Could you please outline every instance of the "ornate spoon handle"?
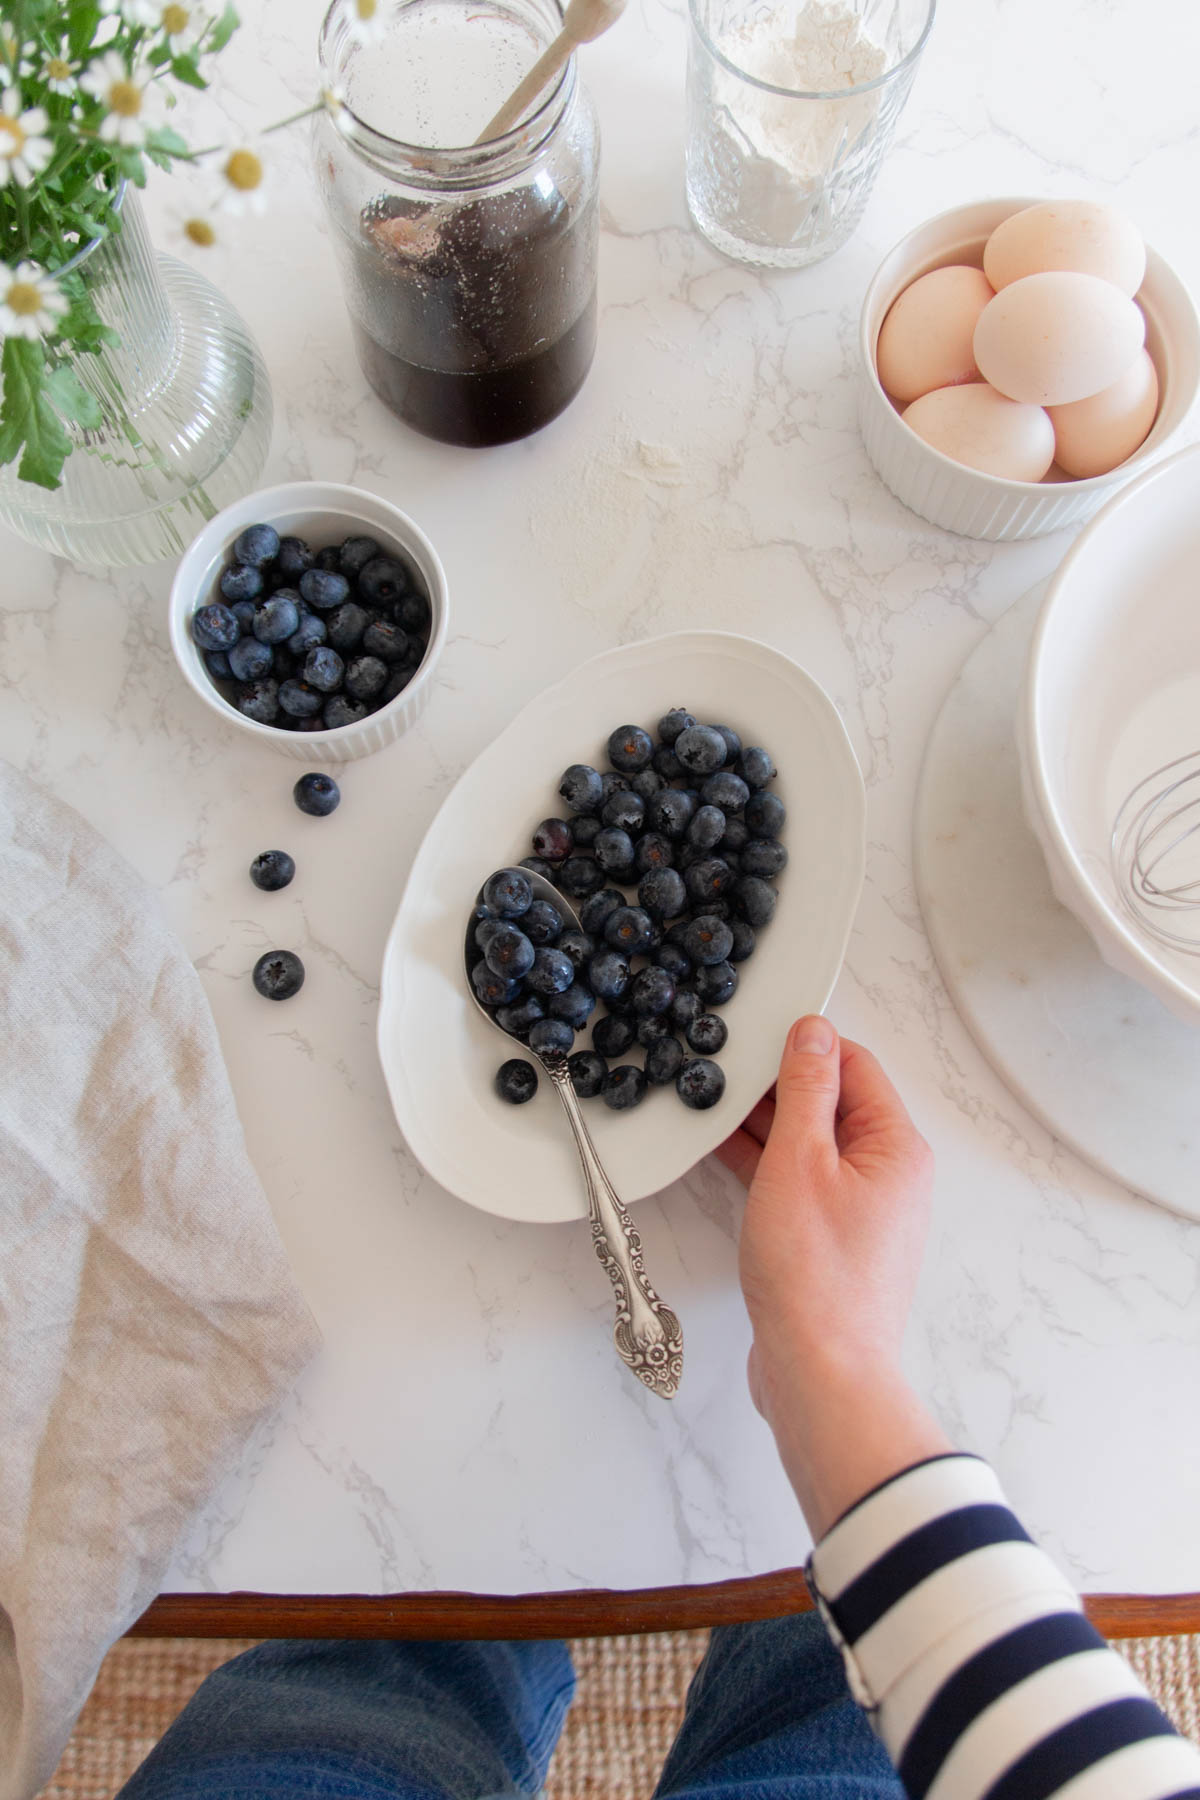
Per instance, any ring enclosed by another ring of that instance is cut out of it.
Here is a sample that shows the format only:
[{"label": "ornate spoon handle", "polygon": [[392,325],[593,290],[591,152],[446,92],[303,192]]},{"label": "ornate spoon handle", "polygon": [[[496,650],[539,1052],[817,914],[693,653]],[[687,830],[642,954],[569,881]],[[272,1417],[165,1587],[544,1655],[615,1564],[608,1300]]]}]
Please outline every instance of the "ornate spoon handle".
[{"label": "ornate spoon handle", "polygon": [[541,1058],[567,1114],[576,1143],[587,1190],[593,1246],[613,1285],[616,1308],[614,1340],[619,1355],[643,1384],[664,1399],[674,1397],[682,1375],[683,1349],[681,1325],[673,1310],[660,1299],[646,1276],[640,1237],[627,1210],[604,1171],[580,1110],[567,1068],[567,1057],[561,1051]]}]

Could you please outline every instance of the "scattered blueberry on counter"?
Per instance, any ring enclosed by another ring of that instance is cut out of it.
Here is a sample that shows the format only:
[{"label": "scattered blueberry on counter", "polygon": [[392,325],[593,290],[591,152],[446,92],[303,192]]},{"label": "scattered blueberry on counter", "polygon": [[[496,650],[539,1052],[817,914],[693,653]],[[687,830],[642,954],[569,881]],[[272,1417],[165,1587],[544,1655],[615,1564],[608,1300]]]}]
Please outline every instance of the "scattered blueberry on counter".
[{"label": "scattered blueberry on counter", "polygon": [[289,885],[295,874],[295,861],[289,854],[280,850],[268,850],[257,855],[250,864],[250,877],[255,886],[264,891],[277,891]]},{"label": "scattered blueberry on counter", "polygon": [[524,1059],[517,1058],[506,1061],[497,1072],[495,1079],[495,1089],[500,1097],[514,1105],[522,1104],[533,1098],[538,1089],[538,1074],[533,1065]]},{"label": "scattered blueberry on counter", "polygon": [[299,991],[305,979],[304,964],[293,951],[268,951],[257,960],[253,972],[253,983],[259,994],[274,1001],[281,1001],[291,997]]},{"label": "scattered blueberry on counter", "polygon": [[[504,1028],[539,1055],[568,1051],[571,1079],[580,1098],[600,1097],[615,1112],[636,1108],[651,1088],[673,1086],[684,1106],[703,1111],[717,1104],[725,1090],[725,1073],[714,1059],[728,1043],[728,1025],[715,1011],[733,1000],[743,965],[776,911],[777,879],[789,859],[780,837],[787,817],[783,802],[768,788],[778,771],[765,748],[744,744],[737,732],[676,707],[650,732],[635,724],[620,725],[607,739],[607,769],[573,763],[556,786],[568,816],[548,816],[532,831],[532,856],[489,877],[470,929],[475,992]],[[577,904],[582,930],[576,930],[546,901],[534,901],[528,871],[552,881]],[[528,1067],[517,1060],[505,1064],[494,1083],[500,1096],[520,1104],[534,1092],[509,1091],[504,1071]],[[575,1038],[591,1021],[591,1049],[573,1050]],[[644,1068],[619,1059],[644,1050]]]},{"label": "scattered blueberry on counter", "polygon": [[282,537],[267,523],[249,525],[234,542],[229,563],[218,578],[218,596],[192,613],[191,630],[210,676],[225,700],[253,722],[300,731],[335,729],[368,716],[401,693],[419,669],[429,643],[432,615],[428,596],[414,568],[367,536],[354,536],[316,551],[299,537]]},{"label": "scattered blueberry on counter", "polygon": [[293,796],[296,806],[303,812],[312,816],[323,817],[332,813],[340,803],[341,795],[337,782],[331,777],[323,773],[309,772],[299,778],[293,787]]}]

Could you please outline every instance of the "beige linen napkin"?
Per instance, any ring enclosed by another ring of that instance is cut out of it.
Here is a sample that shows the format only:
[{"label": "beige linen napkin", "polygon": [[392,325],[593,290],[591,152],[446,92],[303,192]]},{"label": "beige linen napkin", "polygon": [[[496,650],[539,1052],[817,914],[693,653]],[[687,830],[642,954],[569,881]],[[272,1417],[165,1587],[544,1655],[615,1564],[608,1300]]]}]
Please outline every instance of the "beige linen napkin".
[{"label": "beige linen napkin", "polygon": [[51,1774],[105,1652],[155,1595],[184,1528],[317,1347],[316,1329],[290,1274],[261,1186],[250,1164],[207,1001],[195,973],[140,877],[76,814],[0,761],[0,1800],[27,1800]]}]

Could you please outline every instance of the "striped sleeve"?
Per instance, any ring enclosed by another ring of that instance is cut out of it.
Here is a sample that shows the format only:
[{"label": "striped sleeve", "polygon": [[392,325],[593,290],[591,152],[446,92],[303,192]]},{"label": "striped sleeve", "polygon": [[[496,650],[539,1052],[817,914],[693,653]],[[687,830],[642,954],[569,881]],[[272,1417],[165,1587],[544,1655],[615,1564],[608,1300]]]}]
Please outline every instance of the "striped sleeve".
[{"label": "striped sleeve", "polygon": [[812,1553],[807,1576],[830,1634],[841,1652],[853,1696],[867,1709],[911,1800],[1200,1800],[1200,1752],[1176,1733],[1125,1663],[1087,1622],[1075,1592],[1048,1557],[1033,1544],[1007,1505],[991,1467],[975,1457],[949,1454],[914,1466],[863,1499],[834,1526]]}]

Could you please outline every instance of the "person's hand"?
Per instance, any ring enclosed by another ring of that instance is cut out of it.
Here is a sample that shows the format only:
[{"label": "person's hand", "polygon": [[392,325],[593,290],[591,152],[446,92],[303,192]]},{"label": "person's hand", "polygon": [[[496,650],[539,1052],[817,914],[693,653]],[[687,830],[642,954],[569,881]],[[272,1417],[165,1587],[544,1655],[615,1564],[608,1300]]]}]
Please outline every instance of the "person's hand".
[{"label": "person's hand", "polygon": [[809,1015],[790,1031],[775,1088],[716,1153],[750,1188],[740,1246],[740,1274],[754,1335],[749,1374],[754,1401],[771,1426],[814,1531],[830,1522],[826,1514],[858,1497],[842,1490],[871,1477],[862,1457],[836,1458],[842,1473],[827,1468],[826,1436],[847,1436],[846,1410],[853,1407],[858,1425],[889,1410],[909,1428],[894,1444],[868,1429],[865,1462],[893,1462],[874,1479],[946,1446],[941,1434],[922,1416],[900,1373],[900,1349],[926,1236],[933,1158],[891,1083],[869,1050],[840,1041],[827,1019]]}]

